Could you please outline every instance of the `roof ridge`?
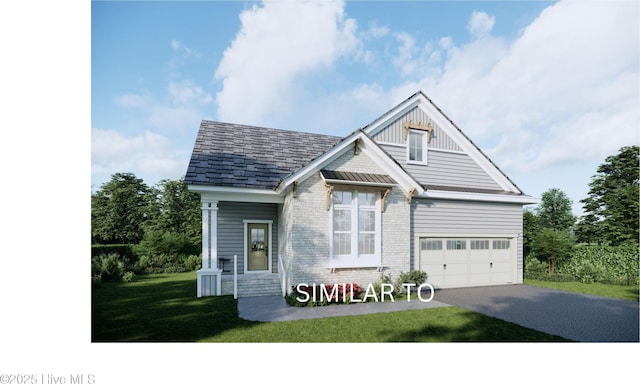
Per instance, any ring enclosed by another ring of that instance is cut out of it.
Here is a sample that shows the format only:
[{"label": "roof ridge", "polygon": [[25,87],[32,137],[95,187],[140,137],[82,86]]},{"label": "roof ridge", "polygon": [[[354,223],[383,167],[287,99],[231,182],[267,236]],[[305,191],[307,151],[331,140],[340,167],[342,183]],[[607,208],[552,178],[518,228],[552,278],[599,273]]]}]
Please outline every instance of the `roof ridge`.
[{"label": "roof ridge", "polygon": [[334,138],[343,138],[343,136],[334,135],[330,135],[321,133],[302,131],[295,130],[291,129],[287,129],[268,127],[253,125],[239,123],[235,123],[225,122],[214,120],[202,119],[200,126],[207,123],[215,125],[222,125],[230,127],[235,126],[244,128],[253,129],[267,130],[281,132],[287,132],[295,134],[302,134],[318,136]]}]

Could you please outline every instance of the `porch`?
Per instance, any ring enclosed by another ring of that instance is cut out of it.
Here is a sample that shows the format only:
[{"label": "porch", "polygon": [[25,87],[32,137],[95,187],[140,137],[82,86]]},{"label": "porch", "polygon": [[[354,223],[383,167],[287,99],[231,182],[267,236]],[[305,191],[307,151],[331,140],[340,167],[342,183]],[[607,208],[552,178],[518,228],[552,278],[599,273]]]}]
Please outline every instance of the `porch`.
[{"label": "porch", "polygon": [[231,201],[218,201],[202,198],[202,256],[202,267],[197,274],[197,297],[234,294],[238,297],[282,295],[278,249],[278,204],[266,203]]}]

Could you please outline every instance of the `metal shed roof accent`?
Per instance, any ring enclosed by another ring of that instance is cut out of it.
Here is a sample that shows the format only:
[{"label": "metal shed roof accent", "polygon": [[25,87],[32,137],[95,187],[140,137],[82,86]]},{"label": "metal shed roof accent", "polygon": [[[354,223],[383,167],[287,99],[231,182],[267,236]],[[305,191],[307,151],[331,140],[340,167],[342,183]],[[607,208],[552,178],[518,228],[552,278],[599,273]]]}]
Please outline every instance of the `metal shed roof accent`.
[{"label": "metal shed roof accent", "polygon": [[350,172],[327,170],[321,170],[321,173],[326,182],[332,182],[358,184],[385,185],[385,186],[398,184],[390,176],[386,175],[364,173]]}]

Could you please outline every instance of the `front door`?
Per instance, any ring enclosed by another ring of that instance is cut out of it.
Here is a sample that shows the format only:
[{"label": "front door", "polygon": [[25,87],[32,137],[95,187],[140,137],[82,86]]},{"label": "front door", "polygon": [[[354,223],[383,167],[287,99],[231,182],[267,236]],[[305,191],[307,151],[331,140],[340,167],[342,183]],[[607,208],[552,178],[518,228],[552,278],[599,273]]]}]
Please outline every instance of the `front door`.
[{"label": "front door", "polygon": [[247,240],[248,238],[247,247],[247,271],[268,271],[269,263],[269,252],[268,248],[269,242],[269,237],[268,224],[250,223],[247,227]]}]

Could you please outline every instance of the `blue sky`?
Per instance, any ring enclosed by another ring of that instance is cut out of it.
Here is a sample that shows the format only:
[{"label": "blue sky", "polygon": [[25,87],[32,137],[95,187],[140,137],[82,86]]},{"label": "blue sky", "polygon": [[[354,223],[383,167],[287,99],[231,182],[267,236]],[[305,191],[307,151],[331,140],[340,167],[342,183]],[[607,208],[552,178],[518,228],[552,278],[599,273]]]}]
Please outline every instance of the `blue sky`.
[{"label": "blue sky", "polygon": [[133,172],[150,186],[165,178],[176,179],[184,175],[200,120],[207,119],[344,136],[363,126],[418,90],[424,91],[526,193],[536,196],[551,188],[561,188],[574,201],[574,213],[581,214],[579,200],[586,197],[589,181],[598,165],[624,145],[638,144],[638,3],[629,1],[613,2],[507,2],[357,1],[297,2],[293,1],[235,2],[91,2],[91,189],[95,191],[116,172]]}]

